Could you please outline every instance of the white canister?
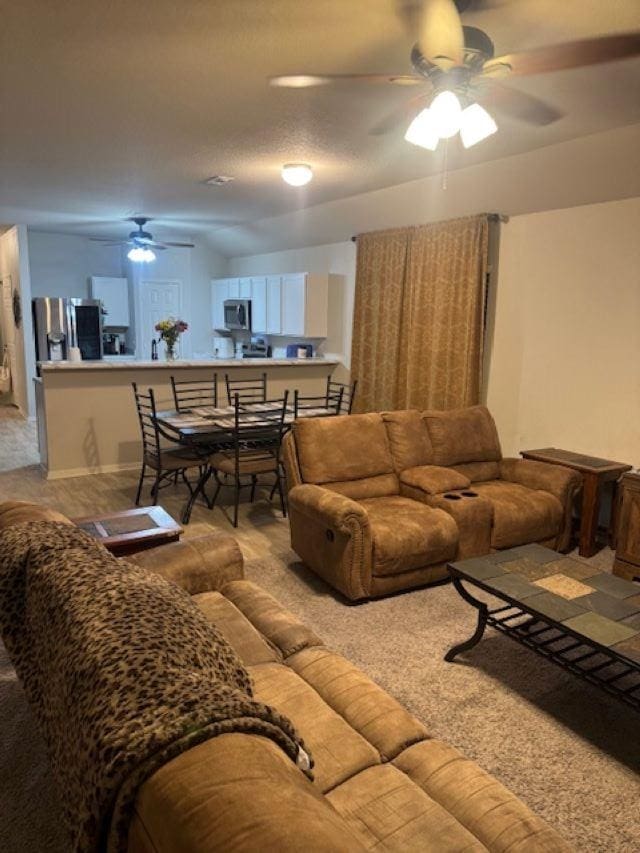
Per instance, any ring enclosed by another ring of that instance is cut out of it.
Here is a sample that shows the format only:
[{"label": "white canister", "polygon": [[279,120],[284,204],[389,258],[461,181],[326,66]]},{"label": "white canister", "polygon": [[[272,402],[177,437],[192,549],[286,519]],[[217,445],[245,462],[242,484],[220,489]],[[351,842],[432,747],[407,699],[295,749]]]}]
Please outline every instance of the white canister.
[{"label": "white canister", "polygon": [[69,347],[69,361],[78,362],[82,361],[82,356],[81,351],[79,347]]}]

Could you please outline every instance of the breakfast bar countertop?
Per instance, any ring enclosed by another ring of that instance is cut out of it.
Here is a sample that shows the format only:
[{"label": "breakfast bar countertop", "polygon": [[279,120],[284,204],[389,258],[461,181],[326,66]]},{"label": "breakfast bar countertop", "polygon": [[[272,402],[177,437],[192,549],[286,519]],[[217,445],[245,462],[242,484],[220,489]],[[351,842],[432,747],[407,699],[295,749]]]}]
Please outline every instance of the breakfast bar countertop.
[{"label": "breakfast bar countertop", "polygon": [[154,361],[148,360],[123,359],[122,361],[45,361],[37,363],[41,372],[87,370],[126,370],[155,369],[208,368],[224,368],[261,367],[265,368],[317,365],[335,365],[339,363],[338,359],[319,357],[309,358],[259,358],[191,360],[193,359],[177,359],[173,361],[159,360]]}]

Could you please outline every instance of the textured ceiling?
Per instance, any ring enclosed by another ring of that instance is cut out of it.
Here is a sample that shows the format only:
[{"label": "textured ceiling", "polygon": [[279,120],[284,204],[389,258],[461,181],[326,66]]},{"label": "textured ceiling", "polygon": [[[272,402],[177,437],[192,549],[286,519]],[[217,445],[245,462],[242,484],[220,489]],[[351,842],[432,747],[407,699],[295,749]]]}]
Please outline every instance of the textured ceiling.
[{"label": "textured ceiling", "polygon": [[[290,73],[406,72],[412,41],[396,13],[396,0],[155,0],[152,4],[97,0],[22,0],[0,5],[0,222],[20,222],[43,229],[73,233],[120,235],[128,230],[120,220],[136,212],[159,218],[156,233],[206,234],[238,224],[244,227],[262,219],[435,174],[442,169],[442,157],[407,145],[400,132],[380,137],[368,131],[413,93],[398,87],[351,84],[308,90],[274,90],[265,83],[268,75]],[[544,98],[568,114],[547,128],[533,128],[501,119],[499,133],[469,152],[450,145],[448,167],[455,170],[640,121],[640,59],[515,80],[511,84]],[[464,22],[484,28],[494,40],[497,53],[600,34],[640,29],[640,0],[495,0],[494,9],[465,15]],[[294,160],[312,163],[317,178],[303,190],[286,187],[278,175],[282,163]],[[218,189],[201,183],[215,173],[234,175],[234,183]]]}]

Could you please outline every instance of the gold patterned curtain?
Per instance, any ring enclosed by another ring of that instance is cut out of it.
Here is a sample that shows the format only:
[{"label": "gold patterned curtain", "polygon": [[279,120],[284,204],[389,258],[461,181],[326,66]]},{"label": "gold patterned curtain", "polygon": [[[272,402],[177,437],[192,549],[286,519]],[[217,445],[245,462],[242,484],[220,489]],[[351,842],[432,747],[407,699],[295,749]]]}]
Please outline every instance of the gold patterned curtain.
[{"label": "gold patterned curtain", "polygon": [[358,380],[357,411],[409,408],[428,409],[449,409],[478,403],[480,399],[485,285],[488,248],[488,217],[484,215],[440,223],[361,235],[357,240],[357,262],[351,373]]}]

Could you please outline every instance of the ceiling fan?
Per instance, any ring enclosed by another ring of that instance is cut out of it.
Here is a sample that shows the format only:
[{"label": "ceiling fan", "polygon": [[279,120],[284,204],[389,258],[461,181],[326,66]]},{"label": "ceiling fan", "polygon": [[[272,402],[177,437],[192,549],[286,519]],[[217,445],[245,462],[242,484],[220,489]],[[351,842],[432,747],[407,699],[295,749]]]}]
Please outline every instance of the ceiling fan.
[{"label": "ceiling fan", "polygon": [[101,242],[111,246],[130,246],[131,248],[127,255],[130,260],[138,262],[152,262],[156,258],[154,250],[162,251],[172,247],[189,248],[195,248],[193,243],[165,241],[154,241],[152,234],[144,229],[145,225],[152,220],[147,217],[133,217],[127,220],[137,224],[137,230],[130,232],[128,239],[116,240],[109,238],[90,238],[91,240]]},{"label": "ceiling fan", "polygon": [[464,146],[469,147],[486,138],[497,130],[497,125],[485,107],[532,125],[545,126],[561,118],[563,114],[551,105],[527,93],[502,85],[499,80],[510,75],[522,76],[592,65],[640,55],[640,32],[635,32],[591,38],[496,57],[492,40],[482,29],[462,25],[460,17],[471,5],[475,9],[495,5],[496,0],[400,0],[398,8],[404,19],[417,29],[417,41],[410,54],[413,74],[312,74],[282,75],[269,78],[270,86],[300,88],[327,85],[342,81],[357,81],[419,87],[426,89],[383,120],[372,132],[382,134],[409,123],[405,140],[434,151],[441,138],[447,139],[459,132]]}]

